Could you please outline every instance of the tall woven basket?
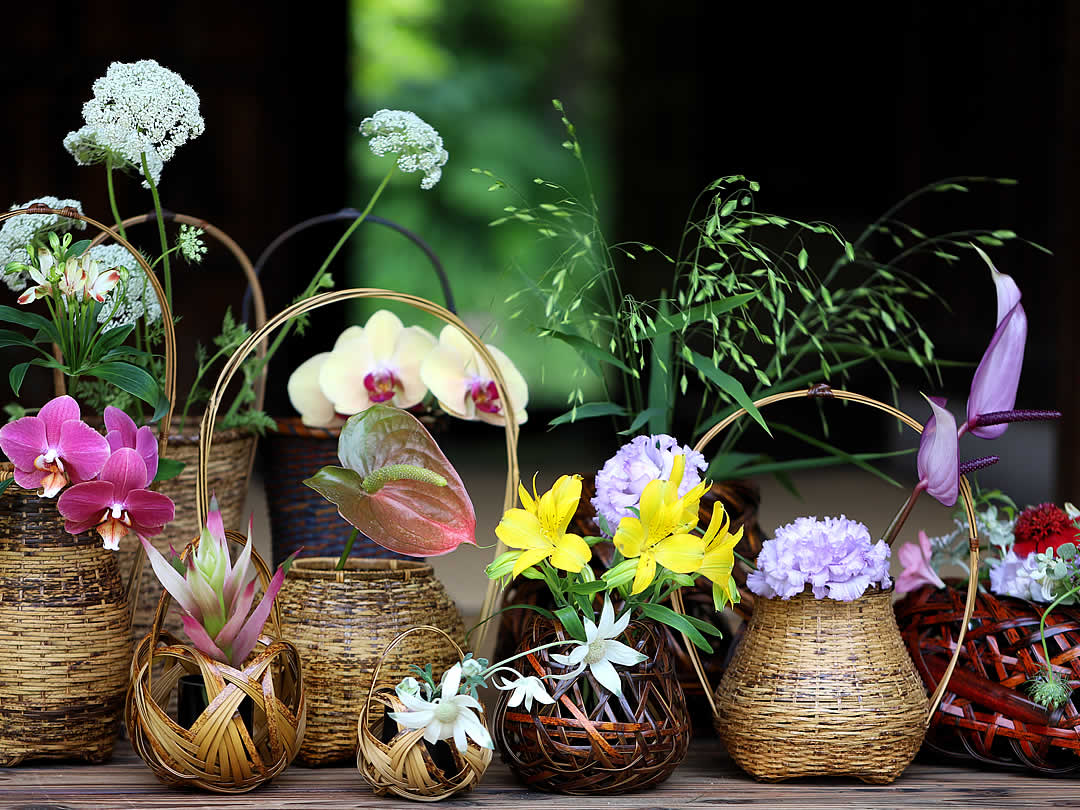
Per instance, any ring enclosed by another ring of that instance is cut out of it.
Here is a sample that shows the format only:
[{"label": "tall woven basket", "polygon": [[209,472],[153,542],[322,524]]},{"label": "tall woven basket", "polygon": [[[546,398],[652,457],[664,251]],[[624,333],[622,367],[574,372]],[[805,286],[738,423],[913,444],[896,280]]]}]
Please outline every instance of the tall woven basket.
[{"label": "tall woven basket", "polygon": [[[872,589],[854,601],[816,600],[807,592],[787,600],[757,598],[747,630],[713,696],[699,664],[697,670],[711,702],[716,730],[736,763],[757,779],[772,781],[811,775],[849,775],[871,783],[890,783],[902,773],[921,746],[928,725],[956,663],[976,594],[979,545],[968,481],[960,479],[970,530],[970,573],[964,623],[938,689],[929,701],[910,657],[905,650],[891,608],[892,590]],[[755,403],[759,408],[782,400],[811,398],[847,400],[885,411],[920,433],[922,425],[899,410],[866,396],[819,386],[764,398]],[[746,411],[742,409],[710,430],[694,448],[699,451]],[[694,664],[700,662],[695,649],[687,643]]]},{"label": "tall woven basket", "polygon": [[[307,427],[297,416],[276,419],[276,430],[265,437],[262,446],[263,468],[270,515],[274,562],[279,563],[302,548],[305,555],[337,557],[342,553],[353,527],[339,516],[335,506],[301,482],[323,467],[339,463],[337,453],[340,428]],[[348,208],[341,211],[304,220],[282,233],[266,247],[255,263],[255,272],[258,276],[277,250],[295,236],[315,226],[353,221],[361,216],[361,212]],[[431,247],[414,233],[392,221],[369,214],[362,223],[379,225],[398,232],[419,248],[429,260],[440,284],[447,308],[452,314],[455,310],[449,283],[440,261]],[[353,546],[359,556],[370,558],[405,559],[360,534]],[[431,419],[422,414],[421,419],[431,427]]]},{"label": "tall woven basket", "polygon": [[[345,571],[334,571],[336,557],[302,557],[294,565],[279,596],[285,631],[301,652],[308,695],[308,731],[300,755],[306,765],[328,764],[354,757],[357,743],[355,718],[385,646],[401,632],[418,625],[433,625],[458,643],[463,643],[464,629],[456,607],[427,564],[414,561],[363,558],[350,560]],[[506,447],[508,466],[504,503],[512,503],[518,480],[516,453],[517,429],[498,367],[480,339],[450,311],[424,299],[384,290],[362,288],[323,294],[294,305],[275,316],[240,347],[223,372],[225,382],[252,347],[291,318],[326,305],[354,299],[379,299],[408,304],[460,329],[492,371],[501,400],[506,406]],[[408,674],[408,665],[419,661],[446,668],[453,664],[453,651],[431,643],[430,636],[412,635],[396,646],[395,654],[384,662],[382,673],[386,683],[395,683]],[[302,474],[292,469],[275,470],[275,476]]]},{"label": "tall woven basket", "polygon": [[[169,435],[169,458],[184,463],[184,469],[178,476],[158,484],[157,490],[169,496],[176,506],[176,518],[162,534],[150,539],[157,549],[165,554],[170,546],[181,548],[200,531],[195,508],[194,496],[199,456],[198,425],[176,425]],[[215,442],[216,452],[208,464],[209,488],[219,496],[225,526],[240,526],[245,519],[244,506],[258,437],[250,431],[232,429],[218,432]],[[262,290],[250,259],[230,236],[209,222],[189,215],[165,212],[164,219],[200,228],[226,248],[240,267],[249,285],[254,306],[254,322],[257,329],[266,322],[266,310]],[[137,644],[149,631],[156,609],[160,587],[150,568],[144,567],[133,618],[131,632],[133,645]],[[174,610],[165,617],[165,629],[174,634],[183,632],[179,613]],[[156,222],[156,214],[152,212],[123,220],[124,228]],[[262,409],[265,390],[265,373],[256,383],[254,409]],[[120,554],[121,568],[131,565],[136,548],[122,548]],[[91,244],[99,244],[108,236],[102,233]],[[260,346],[259,355],[265,355],[265,349]]]},{"label": "tall woven basket", "polygon": [[[135,538],[127,538],[139,550],[129,556],[130,570],[126,586],[121,579],[122,565],[116,553],[104,549],[96,533],[74,537],[66,533],[54,499],[46,499],[11,484],[0,496],[0,765],[11,766],[27,760],[80,758],[97,764],[110,759],[118,729],[130,655],[130,610],[139,587],[143,551]],[[175,337],[163,291],[146,261],[138,257],[139,266],[148,276],[164,312],[166,364],[164,394],[172,404],[175,384]],[[128,243],[102,224],[69,208],[57,210],[40,205],[0,215],[0,222],[23,213],[53,214],[86,222],[134,252]],[[165,452],[172,407],[161,422],[159,450]],[[0,463],[0,481],[12,477],[12,466]]]}]

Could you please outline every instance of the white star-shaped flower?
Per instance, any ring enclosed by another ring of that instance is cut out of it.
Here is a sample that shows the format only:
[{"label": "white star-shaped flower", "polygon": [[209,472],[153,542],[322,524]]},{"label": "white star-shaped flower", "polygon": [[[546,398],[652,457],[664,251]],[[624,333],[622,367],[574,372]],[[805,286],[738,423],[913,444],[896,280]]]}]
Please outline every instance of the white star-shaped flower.
[{"label": "white star-shaped flower", "polygon": [[389,717],[402,727],[412,729],[424,729],[423,739],[432,744],[452,738],[459,753],[466,751],[469,737],[480,746],[489,749],[494,749],[492,738],[475,711],[482,710],[481,704],[472,696],[458,694],[461,677],[461,665],[457,663],[444,674],[440,688],[440,697],[428,701],[416,695],[398,694],[399,699],[410,710],[403,712],[390,712]]},{"label": "white star-shaped flower", "polygon": [[629,610],[616,622],[610,600],[605,598],[599,625],[594,624],[588,617],[582,617],[586,634],[586,642],[577,644],[568,654],[551,654],[555,662],[575,668],[558,679],[574,677],[588,667],[592,675],[602,686],[615,695],[621,694],[621,682],[614,665],[631,666],[646,660],[647,656],[616,640],[626,629],[630,620]]},{"label": "white star-shaped flower", "polygon": [[515,680],[504,679],[501,684],[493,680],[494,685],[501,691],[512,691],[507,704],[508,707],[516,707],[523,704],[526,711],[531,711],[533,700],[546,704],[553,704],[554,700],[548,693],[540,679],[535,676],[523,676],[519,675]]}]

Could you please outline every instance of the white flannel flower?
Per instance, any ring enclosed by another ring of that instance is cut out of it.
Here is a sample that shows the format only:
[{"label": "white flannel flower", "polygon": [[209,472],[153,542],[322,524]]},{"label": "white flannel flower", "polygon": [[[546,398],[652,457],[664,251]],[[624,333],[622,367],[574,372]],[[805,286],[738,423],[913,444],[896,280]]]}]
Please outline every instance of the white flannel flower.
[{"label": "white flannel flower", "polygon": [[131,253],[121,245],[99,245],[90,249],[89,255],[104,268],[119,270],[120,282],[104,298],[103,306],[98,315],[98,323],[109,323],[109,329],[133,324],[141,318],[147,323],[160,321],[162,314],[160,304],[152,286],[146,278],[145,272]]},{"label": "white flannel flower", "polygon": [[422,171],[425,175],[421,182],[421,189],[431,189],[440,180],[443,166],[448,161],[448,154],[443,145],[442,138],[434,128],[411,111],[382,109],[362,121],[358,131],[364,136],[370,138],[369,146],[374,155],[394,154],[398,156],[397,165],[402,171],[408,173]]},{"label": "white flannel flower", "polygon": [[[147,168],[155,186],[159,183],[164,162],[153,146],[135,131],[111,130],[104,134],[95,126],[86,125],[78,130],[69,132],[62,143],[80,167],[105,163],[107,157],[111,158],[113,167],[126,172],[143,176],[142,153],[146,154]],[[150,184],[145,178],[142,183],[144,188],[149,188]]]},{"label": "white flannel flower", "polygon": [[493,683],[499,690],[512,692],[507,703],[507,707],[516,707],[523,704],[525,711],[531,711],[533,700],[546,704],[554,704],[554,699],[548,693],[540,679],[535,676],[523,676],[519,675],[515,680],[504,679],[501,684],[493,679]]},{"label": "white flannel flower", "polygon": [[405,694],[397,696],[409,711],[387,713],[401,727],[409,729],[424,729],[423,738],[429,743],[452,739],[458,752],[466,752],[468,745],[467,737],[483,748],[494,749],[493,740],[476,712],[482,709],[481,704],[472,696],[458,694],[461,678],[461,664],[456,664],[444,674],[440,689],[441,696],[430,701],[414,695]]},{"label": "white flannel flower", "polygon": [[[10,262],[18,262],[29,266],[31,258],[26,249],[29,242],[50,232],[62,233],[76,229],[85,229],[86,222],[52,214],[28,214],[7,219],[0,227],[0,273],[8,287],[14,292],[22,292],[31,281],[27,272],[3,273],[4,269]],[[61,199],[51,196],[42,196],[25,203],[12,205],[9,211],[20,210],[39,203],[54,209],[73,208],[81,214],[83,210],[80,201],[73,199]]]},{"label": "white flannel flower", "polygon": [[415,696],[419,696],[421,689],[420,683],[413,677],[409,676],[402,679],[395,687],[395,692],[400,699],[404,695]]},{"label": "white flannel flower", "polygon": [[478,677],[482,675],[486,668],[486,661],[474,658],[467,658],[462,663],[462,674],[467,678],[474,677]]},{"label": "white flannel flower", "polygon": [[625,631],[630,621],[629,610],[618,621],[614,621],[614,611],[609,599],[605,598],[599,625],[594,624],[588,617],[582,617],[586,634],[586,642],[577,644],[569,654],[552,654],[551,658],[557,663],[575,668],[568,673],[556,677],[560,680],[574,677],[588,667],[595,680],[614,695],[621,695],[621,681],[613,665],[632,666],[646,660],[647,656],[634,650],[627,645],[615,639]]}]

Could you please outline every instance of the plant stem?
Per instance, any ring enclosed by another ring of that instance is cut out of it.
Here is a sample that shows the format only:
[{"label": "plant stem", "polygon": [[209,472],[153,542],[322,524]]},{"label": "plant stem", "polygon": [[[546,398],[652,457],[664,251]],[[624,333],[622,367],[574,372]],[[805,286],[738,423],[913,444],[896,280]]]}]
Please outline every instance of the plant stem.
[{"label": "plant stem", "polygon": [[916,501],[926,487],[920,484],[915,487],[907,500],[894,517],[887,528],[883,538],[887,546],[891,546],[909,516]]},{"label": "plant stem", "polygon": [[351,553],[354,544],[359,534],[359,529],[354,528],[351,533],[345,545],[343,552],[334,570],[340,571],[345,569],[347,559]]},{"label": "plant stem", "polygon": [[1040,625],[1040,636],[1044,657],[1044,662],[1048,675],[1052,673],[1052,665],[1045,633],[1045,627],[1046,621],[1051,612],[1065,599],[1080,592],[1080,586],[1076,586],[1054,600],[1041,616]]},{"label": "plant stem", "polygon": [[111,156],[106,156],[106,165],[107,189],[111,210],[116,223],[116,228],[121,237],[126,238],[126,234],[118,208],[116,200],[113,179],[113,169]]},{"label": "plant stem", "polygon": [[151,192],[156,215],[159,237],[161,243],[165,297],[171,314],[173,306],[170,263],[168,257],[169,251],[162,209],[158,192],[156,185],[149,171],[148,164],[145,151],[141,155],[143,173]]}]

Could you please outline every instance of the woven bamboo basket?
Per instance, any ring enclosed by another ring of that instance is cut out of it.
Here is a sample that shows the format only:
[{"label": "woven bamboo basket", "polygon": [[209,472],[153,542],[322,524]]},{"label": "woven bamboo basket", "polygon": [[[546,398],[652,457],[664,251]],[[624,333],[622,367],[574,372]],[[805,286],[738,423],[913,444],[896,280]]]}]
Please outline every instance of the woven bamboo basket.
[{"label": "woven bamboo basket", "polygon": [[[649,788],[666,780],[686,755],[691,735],[691,721],[665,633],[652,621],[632,621],[620,641],[649,657],[639,665],[618,668],[623,693],[614,696],[598,683],[587,668],[574,678],[552,682],[554,705],[534,704],[530,712],[508,707],[510,692],[503,692],[493,715],[493,735],[505,763],[528,788],[573,795],[615,795]],[[521,652],[556,641],[575,641],[559,623],[535,615],[518,647]],[[519,661],[523,676],[564,675],[570,668],[552,661],[549,650],[540,650]]]},{"label": "woven bamboo basket", "polygon": [[[134,750],[164,784],[195,787],[219,793],[248,792],[281,773],[295,757],[305,732],[305,701],[299,655],[295,647],[283,640],[278,605],[271,607],[271,633],[264,632],[241,670],[216,661],[162,629],[170,600],[168,592],[162,593],[150,633],[141,641],[133,660],[125,710],[126,727]],[[206,708],[189,729],[178,725],[168,708],[181,675],[200,674],[209,700]],[[261,577],[264,594],[271,576],[261,556],[253,550],[251,556]],[[253,702],[252,725],[250,732],[238,709],[245,698]],[[246,543],[245,536],[227,530],[227,539],[239,545]],[[185,556],[193,553],[199,542],[196,536],[185,552]]]},{"label": "woven bamboo basket", "polygon": [[383,652],[402,632],[419,625],[432,625],[457,643],[463,643],[464,629],[458,609],[428,563],[401,560],[349,559],[344,571],[335,571],[336,558],[300,558],[295,561],[279,596],[285,631],[301,653],[308,696],[307,730],[298,758],[307,766],[326,765],[353,758],[357,747],[356,713],[371,685],[374,671],[382,671],[382,683],[396,683],[409,674],[409,665],[431,663],[436,673],[447,670],[459,658],[451,648],[427,634],[411,636],[390,655]]},{"label": "woven bamboo basket", "polygon": [[[339,515],[335,506],[302,482],[324,466],[339,464],[337,453],[340,428],[307,427],[297,416],[277,419],[276,431],[264,438],[262,445],[264,477],[268,497],[274,562],[279,563],[302,548],[305,555],[339,557],[354,528]],[[256,261],[254,271],[257,276],[280,247],[297,235],[315,226],[353,221],[363,215],[351,207],[340,211],[304,220],[282,233],[266,247]],[[440,260],[431,247],[414,233],[392,221],[373,215],[367,215],[362,224],[376,224],[398,232],[419,248],[429,260],[438,279],[447,308],[452,314],[455,310],[451,289]],[[352,546],[357,556],[366,558],[407,559],[405,555],[395,554],[361,534]],[[431,414],[416,414],[431,431],[436,420]]]},{"label": "woven bamboo basket", "polygon": [[[376,684],[387,679],[381,670],[396,647],[410,637],[419,634],[433,634],[439,637],[440,658],[452,657],[451,663],[443,667],[443,671],[464,658],[461,648],[454,639],[437,627],[418,625],[400,634],[387,646],[377,661],[357,723],[356,731],[359,741],[356,754],[357,767],[377,796],[390,794],[421,801],[438,801],[474,787],[481,779],[492,759],[494,753],[469,739],[465,752],[460,752],[447,740],[431,745],[423,739],[423,729],[399,729],[387,715],[391,711],[407,710],[391,687],[376,688]],[[486,725],[486,718],[481,710],[480,721]],[[433,663],[433,671],[438,673],[441,669]]]},{"label": "woven bamboo basket", "polygon": [[[1080,772],[1080,698],[1076,695],[1054,711],[1031,701],[1025,691],[1026,683],[1040,672],[1044,658],[1039,625],[1047,605],[980,592],[960,658],[930,727],[923,749],[948,758],[998,769],[1026,770],[1043,775],[1074,776]],[[895,613],[905,642],[927,687],[936,688],[962,626],[964,605],[954,582],[946,590],[925,586],[896,602]],[[1080,606],[1059,605],[1049,616],[1045,627],[1051,666],[1063,679],[1075,685],[1080,679]]]},{"label": "woven bamboo basket", "polygon": [[[815,600],[808,592],[788,600],[757,599],[750,623],[711,702],[716,730],[736,763],[758,780],[773,781],[809,775],[850,775],[870,783],[891,783],[903,772],[921,746],[927,727],[957,661],[958,645],[929,704],[914,665],[905,650],[891,609],[892,590],[877,589],[849,603],[829,599]],[[922,425],[899,410],[867,397],[823,386],[766,397],[754,404],[760,407],[788,399],[813,398],[848,400],[885,411],[920,433]],[[961,645],[976,593],[979,546],[969,483],[962,477],[960,487],[969,522],[970,574],[963,627],[957,637]],[[742,409],[710,430],[697,444],[698,451],[746,411]],[[694,647],[686,644],[696,665],[700,660]],[[708,694],[708,684],[699,665],[698,671]]]},{"label": "woven bamboo basket", "polygon": [[[74,537],[66,533],[54,499],[45,499],[11,485],[0,496],[0,765],[11,766],[26,760],[81,758],[97,764],[110,759],[117,733],[130,653],[131,612],[141,579],[142,549],[136,540],[126,586],[121,583],[121,563],[115,553],[104,549],[94,533]],[[164,293],[148,264],[139,256],[140,268],[147,274],[162,307],[165,323],[165,397],[173,403],[175,380],[175,336]],[[69,208],[57,210],[40,205],[0,215],[0,222],[23,213],[54,214],[86,222],[134,252],[130,244],[102,224]],[[171,417],[171,406],[160,424],[159,450],[165,452]],[[0,465],[0,481],[12,477],[11,465]]]},{"label": "woven bamboo basket", "polygon": [[[171,498],[176,506],[176,518],[162,534],[150,539],[158,550],[167,553],[170,546],[181,548],[199,532],[194,494],[199,454],[198,432],[195,425],[177,425],[169,435],[169,458],[184,463],[184,470],[177,476],[161,483],[155,488]],[[225,526],[241,526],[246,516],[243,511],[258,437],[249,431],[233,429],[218,432],[215,442],[217,449],[208,466],[209,488],[219,496]],[[266,310],[262,290],[249,257],[230,236],[209,222],[189,215],[164,212],[164,219],[200,228],[226,248],[240,267],[248,283],[254,305],[254,322],[257,329],[266,322]],[[156,609],[160,586],[150,567],[145,567],[132,622],[132,645],[136,645],[149,631]],[[173,609],[166,618],[165,629],[176,636],[182,633],[180,613]],[[156,222],[156,215],[152,212],[123,220],[124,228]],[[254,409],[262,409],[265,391],[265,373],[256,382]],[[129,565],[136,552],[135,548],[122,548],[120,552],[121,567]],[[91,243],[95,246],[105,240],[107,234],[102,234]],[[265,347],[259,347],[258,356],[265,356]]]}]

